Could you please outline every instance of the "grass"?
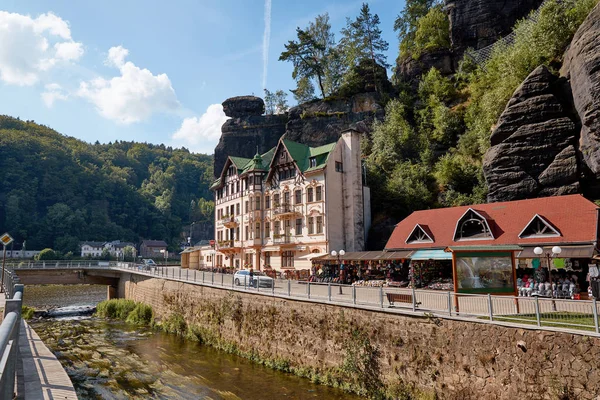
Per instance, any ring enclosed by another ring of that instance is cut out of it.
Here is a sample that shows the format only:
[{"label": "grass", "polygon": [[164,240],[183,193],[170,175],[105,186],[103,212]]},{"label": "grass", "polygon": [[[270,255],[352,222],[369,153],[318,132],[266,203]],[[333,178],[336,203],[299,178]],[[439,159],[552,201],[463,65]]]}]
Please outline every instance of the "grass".
[{"label": "grass", "polygon": [[34,315],[35,309],[31,307],[27,306],[22,306],[22,318],[23,318],[27,320],[31,319]]},{"label": "grass", "polygon": [[[556,327],[561,328],[582,330],[591,331],[595,331],[594,324],[594,318],[592,314],[565,312],[554,312],[550,313],[540,313],[540,320],[541,326]],[[537,325],[537,319],[535,314],[513,314],[515,315],[494,316],[494,321],[508,322],[535,325]],[[489,320],[489,317],[478,317],[481,319]]]}]

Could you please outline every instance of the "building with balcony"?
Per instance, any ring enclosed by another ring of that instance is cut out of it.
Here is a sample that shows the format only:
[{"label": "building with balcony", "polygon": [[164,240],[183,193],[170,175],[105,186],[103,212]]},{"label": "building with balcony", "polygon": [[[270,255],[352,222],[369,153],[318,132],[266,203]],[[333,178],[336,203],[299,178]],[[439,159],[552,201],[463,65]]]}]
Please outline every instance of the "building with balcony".
[{"label": "building with balcony", "polygon": [[251,159],[229,156],[219,177],[210,188],[215,194],[215,266],[236,268],[308,269],[311,265],[311,258],[326,254],[333,250],[358,251],[364,250],[366,235],[370,226],[370,190],[364,184],[360,145],[361,134],[353,130],[344,131],[337,142],[318,147],[312,147],[281,138],[276,147],[263,154],[257,154]]}]

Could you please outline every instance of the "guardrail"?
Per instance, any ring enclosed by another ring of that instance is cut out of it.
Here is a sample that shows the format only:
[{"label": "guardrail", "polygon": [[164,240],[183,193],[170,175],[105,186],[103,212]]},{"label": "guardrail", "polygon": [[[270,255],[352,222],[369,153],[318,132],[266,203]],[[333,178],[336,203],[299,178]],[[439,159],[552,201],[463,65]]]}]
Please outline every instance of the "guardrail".
[{"label": "guardrail", "polygon": [[4,311],[4,318],[0,326],[0,399],[10,399],[14,398],[14,392],[18,358],[19,352],[18,346],[21,322],[21,313],[23,290],[23,285],[18,284],[13,288],[14,294],[11,298],[6,300]]},{"label": "guardrail", "polygon": [[576,330],[594,335],[600,335],[600,327],[598,319],[599,311],[597,301],[556,299],[537,297],[526,297],[483,295],[379,286],[379,287],[342,285],[333,283],[320,283],[275,279],[255,275],[254,280],[260,284],[251,284],[248,277],[242,277],[231,274],[167,267],[156,267],[150,268],[133,263],[111,262],[107,265],[90,266],[86,263],[67,263],[55,262],[43,267],[36,263],[17,268],[103,268],[131,272],[142,275],[161,278],[234,290],[295,299],[304,299],[313,302],[358,306],[365,308],[388,312],[417,314],[429,316],[471,319],[505,325],[536,326],[555,330],[560,329]]}]

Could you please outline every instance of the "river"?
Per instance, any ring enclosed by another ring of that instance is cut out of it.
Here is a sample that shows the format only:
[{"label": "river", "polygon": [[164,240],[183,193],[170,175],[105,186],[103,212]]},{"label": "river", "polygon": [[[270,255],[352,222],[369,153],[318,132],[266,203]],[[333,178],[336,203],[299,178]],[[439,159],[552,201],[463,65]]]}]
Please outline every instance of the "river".
[{"label": "river", "polygon": [[[313,384],[308,380],[260,366],[246,359],[221,352],[171,335],[133,326],[119,321],[108,321],[92,317],[58,317],[31,321],[31,325],[50,349],[55,353],[70,376],[80,399],[308,399],[358,399],[353,396],[336,389]],[[95,305],[106,298],[106,286],[61,286],[26,286],[24,298],[25,304],[37,308],[85,306]]]}]

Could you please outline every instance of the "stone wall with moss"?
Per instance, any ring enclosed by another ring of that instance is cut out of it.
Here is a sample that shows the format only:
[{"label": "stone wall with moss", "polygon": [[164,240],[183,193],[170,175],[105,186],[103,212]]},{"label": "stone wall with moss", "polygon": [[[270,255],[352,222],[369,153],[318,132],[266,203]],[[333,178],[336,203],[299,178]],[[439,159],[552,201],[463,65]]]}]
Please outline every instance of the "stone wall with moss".
[{"label": "stone wall with moss", "polygon": [[120,296],[152,305],[156,316],[166,329],[212,346],[247,357],[271,367],[305,376],[317,382],[345,388],[374,398],[427,399],[594,399],[600,391],[600,339],[581,335],[511,328],[482,323],[398,315],[249,294],[149,278],[133,276],[123,278],[119,290]]}]

